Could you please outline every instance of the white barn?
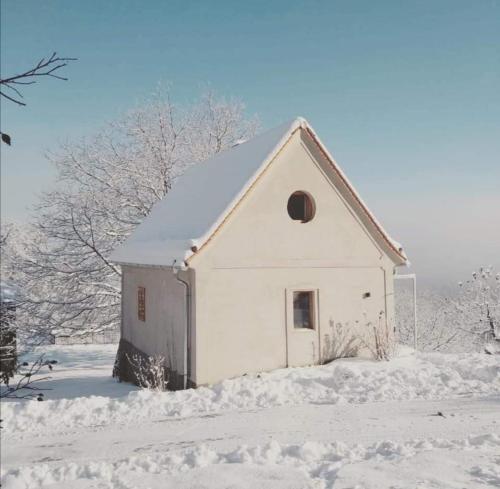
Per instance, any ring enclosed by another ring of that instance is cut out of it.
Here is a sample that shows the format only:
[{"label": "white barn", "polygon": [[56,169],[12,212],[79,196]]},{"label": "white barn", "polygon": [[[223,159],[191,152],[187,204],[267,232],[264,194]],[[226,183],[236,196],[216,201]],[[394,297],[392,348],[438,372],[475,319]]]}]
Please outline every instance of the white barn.
[{"label": "white barn", "polygon": [[[322,363],[329,360],[332,326],[339,323],[361,334],[368,323],[381,324],[392,331],[394,320],[393,282],[396,267],[407,264],[407,259],[400,245],[392,240],[364,203],[308,123],[301,117],[223,152],[204,162],[190,168],[123,245],[113,253],[112,260],[122,266],[122,317],[119,362],[124,362],[127,353],[164,356],[170,372],[171,388],[184,388],[209,384],[246,373]],[[121,368],[122,378],[132,381],[130,373]]]}]

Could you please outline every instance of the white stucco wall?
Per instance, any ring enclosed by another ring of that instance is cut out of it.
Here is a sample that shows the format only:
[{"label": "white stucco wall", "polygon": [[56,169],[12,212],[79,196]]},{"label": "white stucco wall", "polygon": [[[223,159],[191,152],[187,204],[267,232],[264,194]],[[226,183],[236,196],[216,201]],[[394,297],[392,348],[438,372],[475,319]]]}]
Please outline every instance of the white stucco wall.
[{"label": "white stucco wall", "polygon": [[[190,265],[196,269],[196,368],[192,375],[198,385],[215,382],[228,377],[290,365],[304,365],[316,363],[325,355],[325,337],[332,323],[377,322],[381,310],[390,321],[393,316],[392,287],[393,264],[345,201],[349,197],[338,192],[332,182],[333,175],[313,145],[296,133],[251,191],[216,234],[192,259]],[[317,290],[318,328],[313,331],[295,331],[292,324],[290,295],[293,289]],[[315,219],[305,224],[291,220],[286,212],[289,195],[298,190],[308,191],[313,197],[316,205]],[[370,298],[362,299],[364,292],[370,292]]]},{"label": "white stucco wall", "polygon": [[[166,357],[166,364],[181,376],[184,372],[185,298],[184,288],[176,280],[171,269],[162,268],[123,266],[122,336],[145,354],[150,355],[160,354]],[[138,316],[138,289],[141,286],[146,288],[146,321],[139,321]]]}]

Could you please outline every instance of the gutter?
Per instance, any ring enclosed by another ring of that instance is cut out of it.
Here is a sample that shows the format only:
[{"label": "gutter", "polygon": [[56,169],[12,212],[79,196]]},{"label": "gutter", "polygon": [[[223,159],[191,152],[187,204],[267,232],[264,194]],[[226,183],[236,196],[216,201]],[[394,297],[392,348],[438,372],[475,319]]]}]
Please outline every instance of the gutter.
[{"label": "gutter", "polygon": [[190,346],[191,332],[191,289],[188,282],[179,277],[178,273],[181,268],[179,267],[175,267],[175,260],[171,267],[176,281],[183,286],[185,293],[185,327],[184,344],[183,367],[183,389],[188,389],[191,377],[191,350]]}]

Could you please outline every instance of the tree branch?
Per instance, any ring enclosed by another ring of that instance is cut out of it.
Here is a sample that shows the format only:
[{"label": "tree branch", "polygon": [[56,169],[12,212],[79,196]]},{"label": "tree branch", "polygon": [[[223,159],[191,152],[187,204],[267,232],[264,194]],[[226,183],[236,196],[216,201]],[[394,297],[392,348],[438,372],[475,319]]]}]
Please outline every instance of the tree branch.
[{"label": "tree branch", "polygon": [[0,95],[6,98],[12,102],[20,106],[24,106],[27,104],[22,101],[23,95],[12,85],[30,85],[36,83],[38,77],[50,77],[65,81],[68,79],[55,73],[58,70],[68,65],[68,62],[77,60],[78,58],[58,57],[56,52],[53,52],[51,56],[46,61],[44,57],[39,61],[35,67],[26,71],[4,79],[0,79],[0,86],[8,88],[16,92],[18,98],[7,95],[4,91],[0,89]]}]

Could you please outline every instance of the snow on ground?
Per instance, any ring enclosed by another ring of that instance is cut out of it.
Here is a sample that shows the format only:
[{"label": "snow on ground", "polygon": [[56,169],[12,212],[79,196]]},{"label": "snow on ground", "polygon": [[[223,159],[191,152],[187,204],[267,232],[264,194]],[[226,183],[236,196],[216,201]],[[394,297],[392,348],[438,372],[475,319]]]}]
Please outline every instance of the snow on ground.
[{"label": "snow on ground", "polygon": [[[424,399],[442,399],[465,396],[485,396],[500,392],[500,365],[496,356],[480,354],[453,355],[436,353],[415,355],[408,353],[390,362],[380,362],[358,359],[339,360],[325,366],[285,369],[227,380],[213,386],[184,391],[160,393],[132,388],[127,384],[119,384],[110,378],[113,350],[107,348],[87,359],[85,353],[92,351],[84,345],[72,349],[77,356],[71,358],[66,347],[62,349],[61,367],[56,367],[53,382],[48,385],[54,390],[45,393],[47,401],[40,403],[11,403],[5,406],[2,413],[6,432],[41,432],[71,428],[75,425],[88,426],[122,423],[134,423],[142,419],[156,419],[167,416],[189,416],[235,409],[249,409],[306,403],[360,403],[393,400]],[[95,395],[89,395],[93,382],[96,386]],[[103,365],[103,356],[108,355],[108,365]],[[74,397],[81,388],[82,397]],[[101,395],[109,388],[109,395]],[[54,418],[54,411],[60,414]],[[56,371],[62,368],[61,375]],[[94,357],[97,364],[93,366]]]},{"label": "snow on ground", "polygon": [[209,387],[174,393],[157,393],[138,390],[131,385],[118,383],[110,378],[115,346],[80,345],[49,347],[45,357],[59,361],[46,384],[54,389],[46,392],[47,401],[11,402],[2,404],[2,487],[9,488],[214,488],[317,488],[330,487],[347,489],[404,488],[471,488],[500,487],[500,364],[497,357],[488,355],[413,354],[409,352],[390,362],[379,363],[366,360],[340,360],[326,366],[283,370],[238,378]]},{"label": "snow on ground", "polygon": [[[101,487],[149,487],[154,488],[205,487],[209,488],[222,487],[324,487],[333,481],[336,487],[378,488],[397,481],[396,487],[409,487],[408,473],[422,482],[421,487],[439,487],[435,483],[445,482],[450,485],[443,487],[472,487],[469,483],[500,482],[499,458],[481,467],[475,464],[474,457],[486,459],[496,452],[500,459],[500,435],[483,435],[456,441],[433,439],[397,443],[390,441],[381,441],[368,446],[347,444],[340,442],[326,443],[308,442],[298,445],[282,445],[276,441],[250,448],[245,446],[227,452],[214,450],[204,445],[179,452],[163,452],[145,456],[132,456],[116,461],[94,461],[86,463],[68,463],[54,470],[48,463],[42,463],[10,472],[4,479],[5,487],[38,487],[42,486],[63,487],[73,487],[75,481],[85,482],[86,487],[95,487],[87,479],[97,479],[104,483]],[[426,469],[415,464],[415,458],[434,465],[432,478],[426,477]],[[389,466],[389,477],[381,469],[382,464]],[[465,462],[465,471],[457,471]]]},{"label": "snow on ground", "polygon": [[97,396],[104,396],[112,398],[121,397],[139,389],[131,385],[117,382],[111,375],[117,348],[117,344],[108,344],[104,345],[51,345],[40,348],[29,354],[22,357],[20,361],[27,361],[31,362],[39,358],[43,354],[44,361],[57,360],[52,373],[45,367],[41,373],[45,376],[49,376],[50,380],[36,384],[46,390],[42,391],[46,399],[73,399],[78,397]]}]

